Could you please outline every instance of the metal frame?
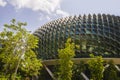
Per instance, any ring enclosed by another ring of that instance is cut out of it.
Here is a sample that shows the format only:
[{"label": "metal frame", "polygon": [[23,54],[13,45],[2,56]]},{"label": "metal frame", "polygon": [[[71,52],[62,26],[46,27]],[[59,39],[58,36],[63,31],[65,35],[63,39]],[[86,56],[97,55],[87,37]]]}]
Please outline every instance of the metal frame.
[{"label": "metal frame", "polygon": [[[50,60],[43,60],[42,65],[43,63],[44,67],[49,74],[53,80],[57,80],[57,78],[55,78],[54,74],[52,72],[47,66],[54,65],[59,65],[59,59],[54,59]],[[103,60],[106,60],[104,61],[109,62],[111,59],[114,63],[116,68],[120,73],[120,68],[116,65],[119,64],[120,64],[120,58],[103,58]],[[75,64],[79,64],[81,60],[82,61],[87,62],[89,60],[93,58],[73,58],[72,60]],[[82,71],[81,74],[85,80],[89,80],[89,79]],[[107,64],[104,66],[104,70],[108,67],[109,67],[109,64]],[[104,72],[105,71],[103,71],[103,72]]]},{"label": "metal frame", "polygon": [[[48,66],[49,65],[58,65],[59,63],[59,59],[52,59],[50,60],[43,60],[43,62],[42,63]],[[89,60],[93,58],[73,58],[72,60],[75,64],[79,64],[81,60],[82,61],[87,62]],[[120,58],[103,58],[103,60],[105,60],[107,62],[111,60],[115,63],[113,64],[120,64]]]}]

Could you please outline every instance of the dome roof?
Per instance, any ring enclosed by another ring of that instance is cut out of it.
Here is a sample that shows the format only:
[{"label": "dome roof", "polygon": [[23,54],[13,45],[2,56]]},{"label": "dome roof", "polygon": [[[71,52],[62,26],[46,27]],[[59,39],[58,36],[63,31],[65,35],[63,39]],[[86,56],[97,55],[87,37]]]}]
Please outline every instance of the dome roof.
[{"label": "dome roof", "polygon": [[82,15],[76,16],[71,16],[55,20],[46,24],[42,26],[34,32],[34,35],[39,37],[40,41],[39,42],[39,47],[37,50],[39,55],[38,56],[44,59],[49,59],[58,58],[58,54],[57,50],[60,48],[64,48],[64,43],[65,43],[67,38],[69,37],[72,38],[72,39],[75,44],[80,46],[80,49],[76,49],[76,57],[88,57],[90,53],[94,53],[96,55],[101,55],[105,57],[120,57],[120,17],[118,16],[111,15],[107,14],[108,15],[103,14],[99,14],[95,15],[95,14],[92,15],[88,14],[90,15],[86,15],[80,16]]}]

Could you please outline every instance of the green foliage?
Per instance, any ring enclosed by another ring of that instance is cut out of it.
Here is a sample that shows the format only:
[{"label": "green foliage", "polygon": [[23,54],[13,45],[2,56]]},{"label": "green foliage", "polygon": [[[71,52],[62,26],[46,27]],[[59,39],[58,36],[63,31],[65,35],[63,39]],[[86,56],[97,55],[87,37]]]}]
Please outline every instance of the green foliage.
[{"label": "green foliage", "polygon": [[20,70],[24,71],[27,75],[33,76],[38,75],[38,70],[40,70],[41,66],[42,66],[40,60],[38,60],[34,51],[32,50],[37,47],[38,42],[38,38],[33,35],[28,31],[24,28],[22,27],[27,25],[25,24],[27,23],[18,22],[17,23],[15,19],[13,19],[12,21],[11,19],[11,24],[6,24],[4,25],[4,29],[1,33],[0,31],[0,45],[1,43],[2,47],[0,47],[0,58],[2,65],[3,69],[1,70],[0,71],[5,73],[4,74],[6,77],[6,75],[10,75],[11,79],[13,76],[13,80],[14,80],[17,74],[17,71]]},{"label": "green foliage", "polygon": [[95,56],[92,54],[90,54],[90,57],[93,58],[88,61],[88,65],[90,70],[91,78],[93,80],[102,80],[103,76],[103,72],[104,68],[103,63],[104,59],[103,61],[102,56]]},{"label": "green foliage", "polygon": [[70,38],[69,38],[65,44],[65,48],[63,49],[59,49],[58,52],[59,54],[58,55],[60,59],[59,63],[60,61],[60,67],[59,80],[71,80],[72,75],[72,71],[73,63],[71,59],[75,56],[75,50],[74,52],[75,47],[74,42],[73,44]]},{"label": "green foliage", "polygon": [[0,80],[8,80],[7,76],[3,76],[5,75],[2,73],[0,73]]},{"label": "green foliage", "polygon": [[[42,66],[41,61],[37,59],[35,54],[33,53],[35,52],[30,52],[32,53],[26,53],[27,56],[24,57],[26,58],[21,60],[21,64],[20,67],[22,71],[26,73],[27,76],[31,76],[39,74],[40,67]],[[31,54],[31,55],[30,56],[30,54]]]}]

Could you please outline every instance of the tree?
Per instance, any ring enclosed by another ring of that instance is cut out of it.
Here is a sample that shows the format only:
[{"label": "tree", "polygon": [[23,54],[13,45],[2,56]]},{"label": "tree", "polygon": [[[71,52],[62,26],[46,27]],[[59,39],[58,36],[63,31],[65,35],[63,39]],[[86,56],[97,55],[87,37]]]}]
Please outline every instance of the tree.
[{"label": "tree", "polygon": [[102,56],[95,56],[92,54],[90,54],[91,60],[88,61],[88,66],[90,70],[91,78],[93,80],[102,80],[103,76],[103,72],[104,66],[103,65],[104,59],[103,61]]},{"label": "tree", "polygon": [[35,51],[32,50],[37,47],[38,42],[38,38],[36,37],[24,28],[22,27],[27,25],[25,24],[27,23],[18,22],[17,23],[15,19],[12,19],[11,22],[11,24],[6,24],[4,25],[4,29],[0,34],[0,45],[1,43],[0,52],[1,52],[0,55],[0,59],[3,64],[3,70],[0,71],[2,71],[6,74],[3,75],[9,75],[10,79],[15,80],[15,78],[18,72],[18,70],[22,70],[26,73],[32,76],[38,75],[38,70],[40,70],[42,65],[40,60],[38,60],[36,56]]},{"label": "tree", "polygon": [[71,80],[72,75],[72,71],[73,63],[71,59],[75,56],[75,49],[74,51],[75,47],[74,43],[71,42],[73,41],[69,38],[65,44],[65,48],[63,49],[59,49],[58,52],[59,54],[58,55],[60,59],[59,63],[60,61],[60,66],[59,70],[60,68],[59,76],[59,80]]}]

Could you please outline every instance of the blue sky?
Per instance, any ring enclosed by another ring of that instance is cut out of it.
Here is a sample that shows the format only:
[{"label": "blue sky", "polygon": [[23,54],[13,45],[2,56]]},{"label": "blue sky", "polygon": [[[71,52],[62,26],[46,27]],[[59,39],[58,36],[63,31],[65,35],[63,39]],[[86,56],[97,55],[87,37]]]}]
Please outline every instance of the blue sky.
[{"label": "blue sky", "polygon": [[3,26],[5,23],[9,23],[11,19],[15,18],[17,21],[26,22],[27,22],[28,25],[26,26],[27,30],[34,32],[38,28],[46,23],[59,18],[62,17],[73,15],[86,14],[100,13],[113,14],[119,16],[120,14],[120,0],[0,0],[0,31],[2,30]]}]

